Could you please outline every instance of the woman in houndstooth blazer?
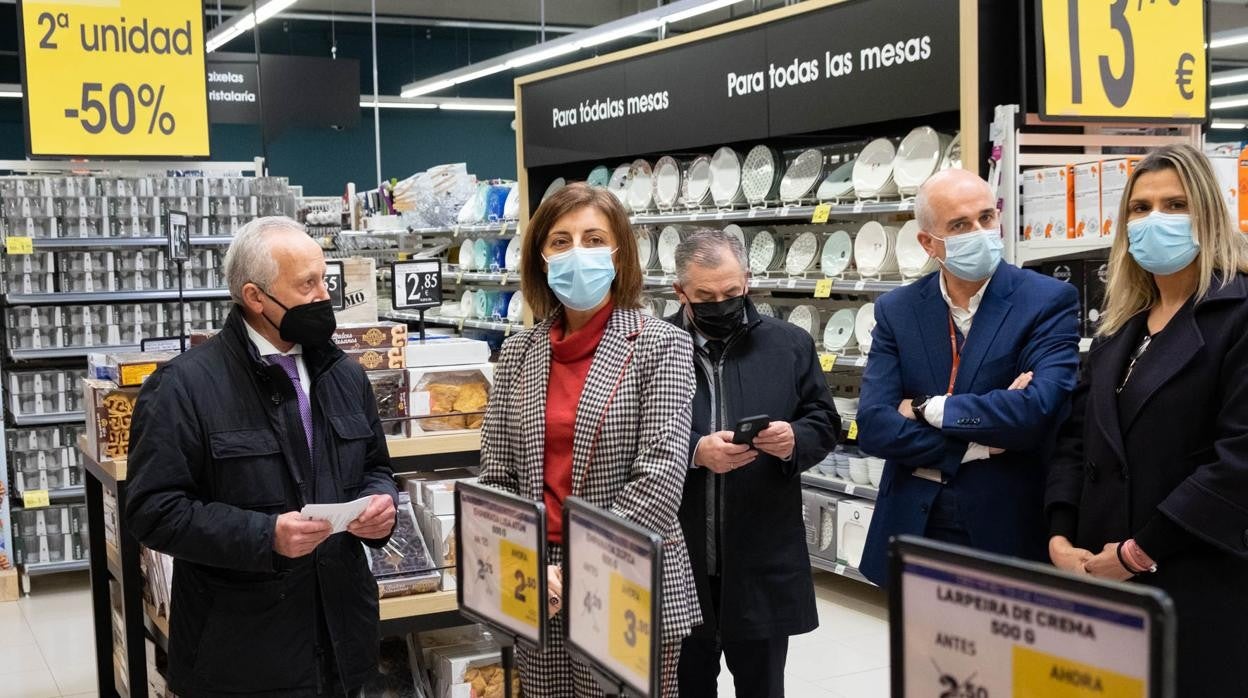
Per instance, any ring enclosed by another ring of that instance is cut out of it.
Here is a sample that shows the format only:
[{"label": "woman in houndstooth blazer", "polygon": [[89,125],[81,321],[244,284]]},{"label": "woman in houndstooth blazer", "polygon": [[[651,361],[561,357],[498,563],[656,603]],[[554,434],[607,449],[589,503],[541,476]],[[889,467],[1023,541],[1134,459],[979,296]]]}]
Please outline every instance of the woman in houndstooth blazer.
[{"label": "woman in houndstooth blazer", "polygon": [[[701,620],[689,558],[677,516],[686,472],[691,400],[696,389],[689,333],[640,312],[642,283],[636,241],[623,206],[604,189],[574,183],[551,196],[535,213],[526,232],[521,263],[522,290],[539,323],[505,342],[495,372],[495,382],[482,429],[482,483],[548,504],[548,559],[555,565],[561,564],[561,529],[556,523],[565,495],[576,495],[664,536],[662,616],[661,620],[663,696],[675,696],[680,643]],[[601,695],[587,668],[571,659],[564,648],[562,616],[554,616],[550,645],[544,653],[518,651],[523,691],[528,698],[578,698]]]}]

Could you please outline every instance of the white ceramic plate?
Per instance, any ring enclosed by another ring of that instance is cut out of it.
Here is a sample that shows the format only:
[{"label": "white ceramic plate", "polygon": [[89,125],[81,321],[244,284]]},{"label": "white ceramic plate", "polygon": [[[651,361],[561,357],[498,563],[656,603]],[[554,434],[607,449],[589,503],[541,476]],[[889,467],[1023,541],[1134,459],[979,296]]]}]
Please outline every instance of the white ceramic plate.
[{"label": "white ceramic plate", "polygon": [[925,125],[914,129],[904,138],[898,147],[893,174],[899,193],[904,196],[911,196],[917,193],[919,187],[933,174],[938,170],[944,155],[952,139]]},{"label": "white ceramic plate", "polygon": [[484,271],[489,271],[490,263],[492,255],[491,243],[484,239],[479,239],[475,242],[474,249],[474,265],[477,270]]},{"label": "white ceramic plate", "polygon": [[872,340],[871,333],[875,326],[874,309],[874,303],[867,303],[859,308],[856,314],[855,323],[855,338],[863,353],[869,352]]},{"label": "white ceramic plate", "polygon": [[823,337],[823,346],[826,351],[837,352],[842,351],[857,345],[855,336],[856,314],[855,309],[843,308],[833,313],[826,326]]},{"label": "white ceramic plate", "polygon": [[545,191],[541,199],[542,203],[543,202],[560,189],[566,185],[566,180],[562,177],[558,177],[551,183]]},{"label": "white ceramic plate", "polygon": [[722,230],[725,234],[736,239],[740,243],[743,250],[747,249],[745,239],[745,234],[743,229],[739,225],[733,224],[729,224]]},{"label": "white ceramic plate", "polygon": [[783,177],[780,188],[780,198],[786,202],[793,202],[808,198],[824,174],[824,163],[825,159],[822,151],[815,149],[809,149],[800,153],[789,166]]},{"label": "white ceramic plate", "polygon": [[788,322],[804,330],[814,338],[818,328],[820,317],[818,309],[812,305],[799,305],[794,307],[788,317]]},{"label": "white ceramic plate", "polygon": [[756,303],[756,309],[760,316],[763,316],[772,318],[776,318],[777,316],[775,309],[769,303]]},{"label": "white ceramic plate", "polygon": [[742,169],[742,190],[748,202],[752,205],[760,205],[775,198],[777,187],[777,171],[781,166],[780,157],[774,149],[764,145],[758,145],[751,149],[745,159]]},{"label": "white ceramic plate", "polygon": [[470,319],[476,317],[476,293],[471,290],[465,290],[461,296],[460,307],[461,317]]},{"label": "white ceramic plate", "polygon": [[476,265],[475,240],[467,239],[461,243],[459,250],[459,264],[462,271],[476,271]]},{"label": "white ceramic plate", "polygon": [[898,271],[895,250],[897,229],[884,226],[875,221],[867,221],[858,231],[854,244],[854,256],[859,272],[864,276],[877,276]]},{"label": "white ceramic plate", "polygon": [[695,208],[711,203],[711,160],[707,155],[697,156],[689,165],[682,180],[682,197],[686,207]]},{"label": "white ceramic plate", "polygon": [[842,275],[849,267],[853,260],[854,243],[848,231],[838,230],[828,236],[824,243],[821,256],[821,271],[827,277],[836,277]]},{"label": "white ceramic plate", "polygon": [[489,319],[493,315],[497,292],[492,292],[480,290],[475,293],[475,309],[476,317],[483,319]]},{"label": "white ceramic plate", "polygon": [[643,272],[649,269],[653,265],[654,259],[654,247],[651,233],[649,229],[643,228],[637,228],[636,233],[638,249],[638,258]]},{"label": "white ceramic plate", "polygon": [[675,300],[667,300],[664,302],[663,317],[670,317],[680,312],[681,304]]},{"label": "white ceramic plate", "polygon": [[804,274],[814,266],[819,257],[819,243],[818,236],[813,232],[808,231],[801,234],[794,240],[788,251],[785,264],[787,273],[791,275]]},{"label": "white ceramic plate", "polygon": [[852,180],[856,195],[860,198],[875,198],[892,196],[898,193],[893,177],[893,165],[896,154],[896,150],[891,141],[882,138],[871,141],[854,161]]},{"label": "white ceramic plate", "polygon": [[505,263],[507,271],[518,271],[520,260],[520,253],[522,245],[521,238],[515,237],[508,241],[505,257]]},{"label": "white ceramic plate", "polygon": [[658,207],[668,209],[675,207],[681,193],[681,169],[676,160],[670,156],[664,156],[656,162],[653,173],[653,190],[652,195],[654,202]]},{"label": "white ceramic plate", "polygon": [[764,273],[771,270],[775,260],[777,246],[775,238],[770,232],[764,230],[756,233],[750,242],[749,253],[749,264],[751,273]]},{"label": "white ceramic plate", "polygon": [[658,259],[661,267],[665,274],[674,274],[676,270],[676,262],[675,257],[676,249],[684,237],[676,226],[667,226],[660,233],[658,244]]},{"label": "white ceramic plate", "polygon": [[628,189],[628,200],[629,208],[633,211],[639,212],[649,210],[653,205],[653,174],[650,164],[644,160],[638,159],[633,162],[630,169],[630,181]]},{"label": "white ceramic plate", "polygon": [[710,161],[710,189],[715,205],[725,207],[743,202],[744,198],[741,191],[742,167],[740,156],[732,148],[724,147],[716,151]]},{"label": "white ceramic plate", "polygon": [[942,158],[940,169],[962,168],[961,145],[961,135],[959,131],[947,146]]},{"label": "white ceramic plate", "polygon": [[507,318],[509,322],[518,322],[522,319],[524,298],[520,292],[516,292],[510,299],[507,310]]},{"label": "white ceramic plate", "polygon": [[852,178],[854,166],[854,161],[850,160],[839,165],[827,175],[819,186],[815,197],[821,201],[830,201],[853,196],[854,190]]},{"label": "white ceramic plate", "polygon": [[904,278],[916,278],[934,270],[936,262],[927,253],[918,240],[919,226],[916,220],[910,220],[903,225],[897,234],[896,253],[898,268]]},{"label": "white ceramic plate", "polygon": [[628,164],[621,164],[613,172],[608,183],[608,190],[613,194],[627,207],[628,205],[628,194],[631,182],[631,166]]},{"label": "white ceramic plate", "polygon": [[512,184],[504,205],[504,214],[503,216],[505,220],[518,220],[519,216],[519,189],[518,184]]},{"label": "white ceramic plate", "polygon": [[600,165],[593,168],[587,177],[586,183],[592,186],[605,187],[610,183],[611,171],[605,165]]}]

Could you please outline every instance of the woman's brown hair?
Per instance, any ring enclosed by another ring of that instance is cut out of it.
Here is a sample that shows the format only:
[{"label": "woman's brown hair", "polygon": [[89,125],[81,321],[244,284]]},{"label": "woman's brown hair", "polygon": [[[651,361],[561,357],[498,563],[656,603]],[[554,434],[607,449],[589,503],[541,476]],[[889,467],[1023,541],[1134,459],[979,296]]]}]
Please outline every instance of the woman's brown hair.
[{"label": "woman's brown hair", "polygon": [[616,308],[640,309],[643,284],[636,239],[627,213],[617,198],[604,188],[593,187],[583,183],[574,183],[561,188],[545,200],[533,215],[524,234],[520,265],[522,294],[537,320],[550,318],[562,305],[549,286],[542,251],[547,237],[558,220],[567,215],[588,206],[595,208],[607,218],[616,244],[614,259],[616,274],[610,291]]}]

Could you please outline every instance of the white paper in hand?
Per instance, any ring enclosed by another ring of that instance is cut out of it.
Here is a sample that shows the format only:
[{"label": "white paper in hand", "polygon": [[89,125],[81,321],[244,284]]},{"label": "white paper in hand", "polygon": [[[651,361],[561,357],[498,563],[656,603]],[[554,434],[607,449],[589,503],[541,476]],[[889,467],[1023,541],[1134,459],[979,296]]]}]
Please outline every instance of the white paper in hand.
[{"label": "white paper in hand", "polygon": [[350,502],[334,504],[309,504],[304,506],[300,513],[303,519],[309,520],[328,521],[332,526],[332,532],[336,534],[346,531],[349,523],[359,517],[366,509],[371,498],[367,496]]}]

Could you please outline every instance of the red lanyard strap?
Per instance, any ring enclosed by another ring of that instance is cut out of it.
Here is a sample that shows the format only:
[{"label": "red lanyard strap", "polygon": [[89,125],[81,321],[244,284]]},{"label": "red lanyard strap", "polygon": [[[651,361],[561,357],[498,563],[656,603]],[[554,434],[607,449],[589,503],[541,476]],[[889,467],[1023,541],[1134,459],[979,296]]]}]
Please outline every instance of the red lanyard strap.
[{"label": "red lanyard strap", "polygon": [[952,316],[952,312],[948,315],[949,333],[952,357],[952,367],[946,395],[952,395],[960,366],[961,353],[958,346],[956,330]]}]

